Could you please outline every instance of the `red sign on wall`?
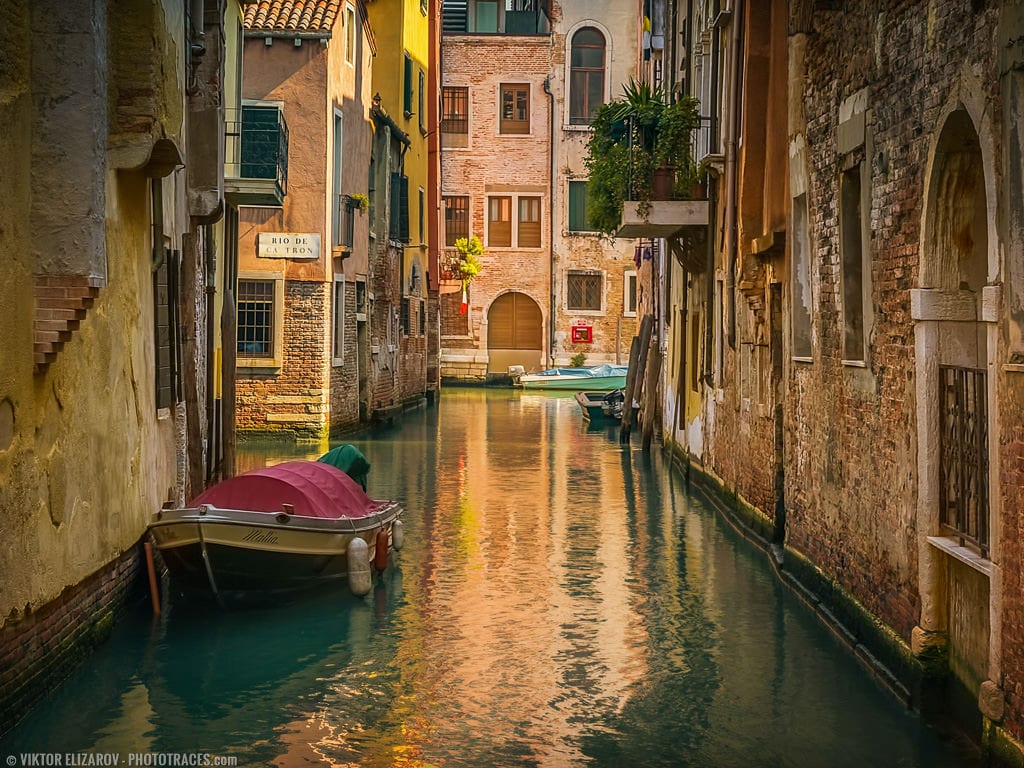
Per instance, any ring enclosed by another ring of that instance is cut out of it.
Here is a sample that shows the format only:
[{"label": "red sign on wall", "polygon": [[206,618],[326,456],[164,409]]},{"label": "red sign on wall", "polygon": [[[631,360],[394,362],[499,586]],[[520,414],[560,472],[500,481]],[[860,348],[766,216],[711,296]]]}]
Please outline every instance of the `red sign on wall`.
[{"label": "red sign on wall", "polygon": [[572,326],[571,333],[571,339],[572,343],[592,343],[592,326],[583,325]]}]

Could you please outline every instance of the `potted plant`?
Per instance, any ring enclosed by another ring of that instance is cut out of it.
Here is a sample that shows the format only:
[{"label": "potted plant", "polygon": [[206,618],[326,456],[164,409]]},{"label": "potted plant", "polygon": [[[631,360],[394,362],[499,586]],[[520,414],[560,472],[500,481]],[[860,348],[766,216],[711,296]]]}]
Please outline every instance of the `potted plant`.
[{"label": "potted plant", "polygon": [[359,193],[355,193],[347,195],[347,204],[350,209],[359,211],[365,213],[369,207],[369,199],[367,195]]},{"label": "potted plant", "polygon": [[649,205],[651,200],[688,196],[690,179],[689,169],[693,168],[690,134],[699,124],[698,101],[690,96],[670,103],[662,90],[652,88],[648,83],[631,80],[624,88],[623,97],[601,105],[594,116],[585,162],[589,175],[588,196],[588,216],[592,224],[603,234],[614,234],[620,223],[624,200],[636,200]]}]

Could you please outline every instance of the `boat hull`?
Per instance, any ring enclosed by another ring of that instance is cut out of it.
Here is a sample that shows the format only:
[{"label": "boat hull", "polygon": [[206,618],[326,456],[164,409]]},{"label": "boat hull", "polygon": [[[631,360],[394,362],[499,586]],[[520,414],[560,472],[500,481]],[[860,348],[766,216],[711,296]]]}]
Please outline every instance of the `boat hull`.
[{"label": "boat hull", "polygon": [[599,366],[581,367],[555,368],[519,376],[519,385],[526,389],[540,390],[597,391],[607,391],[624,388],[628,372],[628,366],[605,364]]},{"label": "boat hull", "polygon": [[606,409],[607,404],[604,398],[608,393],[605,391],[588,391],[580,391],[575,394],[575,398],[581,409],[585,420],[595,423],[601,423],[607,420],[610,420],[606,413]]},{"label": "boat hull", "polygon": [[564,375],[545,376],[526,374],[520,378],[521,385],[524,389],[543,390],[563,390],[574,391],[589,390],[605,392],[625,387],[626,376],[592,377]]},{"label": "boat hull", "polygon": [[394,525],[402,509],[395,503],[366,518],[321,519],[276,513],[201,508],[162,510],[149,528],[154,545],[161,554],[175,584],[190,593],[202,593],[225,599],[295,592],[346,578],[349,574],[348,551],[353,538],[362,538],[366,543],[369,563],[375,562],[378,532],[386,531],[389,554],[394,544]]}]

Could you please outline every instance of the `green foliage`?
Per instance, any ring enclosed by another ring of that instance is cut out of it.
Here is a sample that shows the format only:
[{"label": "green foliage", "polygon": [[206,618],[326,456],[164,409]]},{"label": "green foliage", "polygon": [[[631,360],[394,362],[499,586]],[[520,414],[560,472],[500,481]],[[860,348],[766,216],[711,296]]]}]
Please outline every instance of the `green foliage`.
[{"label": "green foliage", "polygon": [[367,195],[359,193],[356,193],[347,195],[349,208],[357,209],[361,212],[366,212],[369,207],[369,199]]},{"label": "green foliage", "polygon": [[459,271],[462,279],[463,287],[469,284],[472,280],[481,270],[482,266],[478,258],[484,251],[481,240],[476,236],[469,238],[458,238],[455,242],[455,248],[461,253],[462,259],[459,264]]},{"label": "green foliage", "polygon": [[649,83],[632,80],[624,87],[623,97],[602,105],[595,113],[585,161],[589,177],[587,200],[587,218],[597,230],[606,235],[614,234],[621,222],[622,208],[624,200],[636,200],[649,204],[654,171],[658,166],[675,169],[675,196],[684,196],[698,173],[692,158],[691,133],[699,124],[698,100],[687,96],[671,104],[662,90],[652,88]]},{"label": "green foliage", "polygon": [[585,365],[586,357],[584,352],[580,352],[571,357],[570,362],[571,367],[582,367]]},{"label": "green foliage", "polygon": [[461,253],[464,258],[469,255],[476,256],[482,255],[484,251],[480,238],[474,235],[470,238],[461,237],[456,239],[455,244],[455,248]]}]

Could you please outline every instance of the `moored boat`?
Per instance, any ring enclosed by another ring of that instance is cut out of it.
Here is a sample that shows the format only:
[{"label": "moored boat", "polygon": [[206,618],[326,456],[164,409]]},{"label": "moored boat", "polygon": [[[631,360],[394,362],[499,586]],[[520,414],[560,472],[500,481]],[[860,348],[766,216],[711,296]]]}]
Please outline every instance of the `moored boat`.
[{"label": "moored boat", "polygon": [[608,408],[609,402],[605,399],[610,393],[604,390],[598,391],[583,390],[575,393],[574,397],[581,409],[584,419],[592,423],[599,423],[604,422],[606,418],[610,418]]},{"label": "moored boat", "polygon": [[[580,406],[584,419],[592,425],[606,425],[621,421],[625,397],[624,388],[610,391],[582,391],[575,393],[574,397]],[[634,420],[639,409],[634,401]]]},{"label": "moored boat", "polygon": [[518,380],[524,389],[535,389],[607,391],[625,387],[628,366],[604,364],[598,366],[555,368],[528,374],[521,375]]},{"label": "moored boat", "polygon": [[153,542],[166,563],[173,582],[187,592],[203,592],[223,600],[292,592],[337,580],[346,580],[355,595],[367,594],[372,585],[372,569],[385,569],[391,551],[402,548],[402,507],[395,501],[370,499],[354,479],[331,464],[312,461],[291,461],[238,475],[208,489],[183,508],[160,509],[148,527]]}]

